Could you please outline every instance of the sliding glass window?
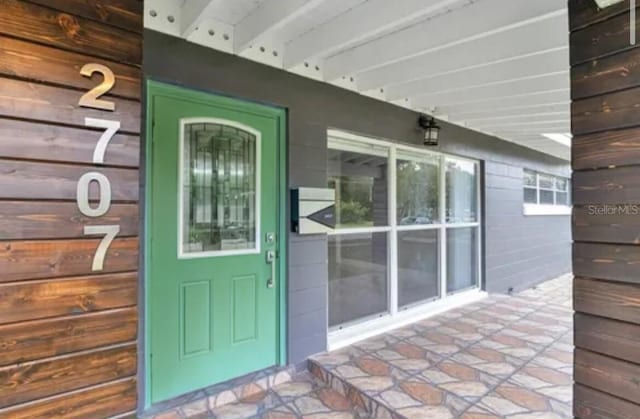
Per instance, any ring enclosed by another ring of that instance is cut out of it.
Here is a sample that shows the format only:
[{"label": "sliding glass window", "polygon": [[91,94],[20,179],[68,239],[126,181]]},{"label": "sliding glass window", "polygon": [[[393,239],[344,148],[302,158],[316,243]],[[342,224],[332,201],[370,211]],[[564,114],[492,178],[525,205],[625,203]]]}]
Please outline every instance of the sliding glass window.
[{"label": "sliding glass window", "polygon": [[479,287],[479,247],[478,162],[446,156],[420,148],[398,145],[330,130],[328,144],[328,186],[336,191],[336,230],[329,235],[329,327],[334,330],[378,317],[394,316],[400,311],[414,309],[452,293]]}]

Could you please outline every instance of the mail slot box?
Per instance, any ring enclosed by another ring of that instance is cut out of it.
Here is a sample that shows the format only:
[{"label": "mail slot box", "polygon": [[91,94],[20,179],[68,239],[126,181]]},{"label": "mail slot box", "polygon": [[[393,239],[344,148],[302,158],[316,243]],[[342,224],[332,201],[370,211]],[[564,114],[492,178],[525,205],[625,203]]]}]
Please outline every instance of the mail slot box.
[{"label": "mail slot box", "polygon": [[330,232],[335,228],[335,190],[326,188],[298,188],[291,191],[292,213],[292,231],[302,235],[311,234],[318,234]]}]

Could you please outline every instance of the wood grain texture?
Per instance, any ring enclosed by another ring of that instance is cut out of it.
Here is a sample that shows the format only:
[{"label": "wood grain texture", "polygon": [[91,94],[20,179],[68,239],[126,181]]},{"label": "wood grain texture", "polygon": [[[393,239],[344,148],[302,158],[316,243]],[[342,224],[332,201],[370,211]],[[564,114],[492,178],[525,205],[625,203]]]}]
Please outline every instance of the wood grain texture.
[{"label": "wood grain texture", "polygon": [[584,243],[576,242],[573,246],[573,271],[576,276],[580,276],[604,279],[614,281],[640,284],[640,278],[637,274],[638,265],[640,264],[640,246],[608,244]]},{"label": "wood grain texture", "polygon": [[592,0],[568,0],[570,28],[572,31],[585,26],[591,25],[610,18],[617,15],[627,13],[629,10],[630,0],[625,0],[622,2],[603,9],[598,8],[596,3]]},{"label": "wood grain texture", "polygon": [[109,381],[131,376],[136,373],[136,344],[126,344],[105,349],[82,352],[0,368],[0,408],[58,394]]},{"label": "wood grain texture", "polygon": [[603,94],[619,90],[640,86],[640,49],[636,48],[619,54],[587,62],[571,69],[571,86],[572,98],[576,99]]},{"label": "wood grain texture", "polygon": [[[94,255],[101,238],[96,239],[68,240],[43,240],[7,241],[0,243],[0,283],[7,282],[90,274]],[[136,271],[138,267],[138,238],[116,238],[111,244],[104,261],[104,270],[100,273],[108,273]]]},{"label": "wood grain texture", "polygon": [[98,218],[92,218],[82,215],[79,211],[76,203],[64,202],[41,202],[35,205],[27,201],[0,201],[0,240],[18,240],[74,238],[85,238],[83,231],[85,225],[93,225],[116,224],[120,226],[119,237],[137,236],[139,231],[139,209],[137,204],[113,204],[105,215]]},{"label": "wood grain texture", "polygon": [[634,166],[592,171],[579,171],[573,173],[573,193],[572,197],[573,203],[577,205],[600,204],[610,204],[614,205],[623,204],[640,204],[640,167]]},{"label": "wood grain texture", "polygon": [[[0,159],[0,188],[4,199],[43,199],[76,200],[78,180],[87,172],[98,172],[107,177],[110,182],[112,202],[134,202],[138,200],[139,187],[138,180],[138,170],[133,169],[103,168],[95,166],[86,166],[55,164],[44,162],[31,162]],[[94,181],[90,188],[89,199],[94,200],[99,199],[99,188]]]},{"label": "wood grain texture", "polygon": [[640,87],[630,89],[595,97],[573,101],[571,106],[572,120],[572,131],[574,135],[578,135],[624,128],[635,127],[639,125],[640,115]]},{"label": "wood grain texture", "polygon": [[583,419],[603,419],[607,418],[624,419],[636,419],[640,417],[640,406],[599,391],[578,384],[574,386],[574,414],[576,418]]},{"label": "wood grain texture", "polygon": [[0,409],[0,417],[9,417],[13,419],[39,419],[62,418],[86,418],[109,417],[134,410],[136,406],[136,378],[126,378],[121,380],[110,382],[87,388],[74,392],[35,402],[17,405],[6,409]]},{"label": "wood grain texture", "polygon": [[[19,363],[81,351],[135,340],[137,331],[137,307],[129,307],[91,313],[81,314],[9,324],[0,326],[0,366]],[[106,301],[101,298],[101,304]]]},{"label": "wood grain texture", "polygon": [[[41,123],[0,118],[0,158],[14,158],[91,164],[94,150],[103,130],[81,129],[49,125]],[[140,146],[140,139],[138,135],[116,134],[109,143],[104,158],[105,165],[136,168],[139,166]]]},{"label": "wood grain texture", "polygon": [[110,112],[78,106],[78,101],[84,92],[65,88],[48,86],[32,82],[4,78],[0,78],[0,89],[3,93],[0,97],[0,116],[33,120],[44,122],[53,122],[57,124],[66,124],[84,128],[86,117],[102,119],[116,120],[121,122],[121,132],[139,134],[141,129],[140,122],[140,102],[111,97],[107,99],[115,102],[115,112]]},{"label": "wood grain texture", "polygon": [[[630,16],[628,6],[627,7],[627,12],[612,17],[603,21],[597,25],[588,26],[583,29],[572,32],[570,36],[570,58],[572,66],[603,56],[621,52],[635,47],[630,42]],[[640,16],[636,16],[635,26],[640,28]]]},{"label": "wood grain texture", "polygon": [[2,0],[2,12],[0,16],[0,33],[14,37],[63,49],[87,54],[133,65],[140,65],[142,61],[142,41],[141,36],[133,34],[129,31],[120,29],[91,20],[19,0]]},{"label": "wood grain texture", "polygon": [[143,10],[143,0],[28,0],[29,2],[38,4],[64,12],[69,13],[99,22],[140,33],[142,32],[143,24],[142,16]]},{"label": "wood grain texture", "polygon": [[109,94],[137,100],[140,100],[141,92],[141,72],[139,68],[76,53],[65,51],[51,47],[43,46],[16,39],[0,36],[0,75],[21,78],[73,87],[87,91],[96,86],[102,78],[96,74],[91,78],[80,75],[80,70],[86,63],[97,63],[107,66],[114,72],[115,84]]},{"label": "wood grain texture", "polygon": [[596,205],[575,205],[573,208],[573,227],[572,231],[574,241],[587,242],[613,243],[628,244],[640,244],[640,205],[637,206],[623,207],[623,209],[628,210],[629,214],[624,214],[615,206],[607,207]]},{"label": "wood grain texture", "polygon": [[636,404],[640,404],[640,365],[635,364],[624,361],[611,358],[592,352],[577,348],[574,355],[575,363],[574,379],[576,383],[584,385],[600,391],[615,395],[620,398]]},{"label": "wood grain texture", "polygon": [[617,320],[640,324],[640,285],[619,283],[580,277],[574,278],[574,307],[577,312],[585,313]]},{"label": "wood grain texture", "polygon": [[625,129],[584,135],[577,135],[572,138],[572,166],[574,170],[605,168],[619,166],[636,165],[640,160],[640,128]]},{"label": "wood grain texture", "polygon": [[[603,317],[599,317],[581,313],[576,313],[574,317],[574,344],[578,347],[638,364],[640,364],[640,325],[636,324],[619,321]],[[584,291],[581,296],[581,304],[584,305],[584,300],[589,297]],[[600,308],[598,311],[603,312],[608,310]],[[598,297],[599,302],[604,300],[600,297]],[[594,303],[586,303],[592,307]]]},{"label": "wood grain texture", "polygon": [[124,273],[79,277],[67,279],[42,280],[8,283],[0,283],[0,310],[3,314],[0,320],[0,324],[19,322],[52,317],[86,313],[122,307],[133,306],[137,304],[137,273]]}]

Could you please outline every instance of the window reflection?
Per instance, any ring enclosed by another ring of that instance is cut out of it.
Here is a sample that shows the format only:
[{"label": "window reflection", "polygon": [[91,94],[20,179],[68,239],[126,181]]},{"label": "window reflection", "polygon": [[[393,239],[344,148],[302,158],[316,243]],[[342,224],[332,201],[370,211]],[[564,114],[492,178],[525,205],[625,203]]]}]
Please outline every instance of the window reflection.
[{"label": "window reflection", "polygon": [[425,230],[423,231],[406,231],[398,232],[398,305],[402,307],[439,296],[439,247],[437,230]]},{"label": "window reflection", "polygon": [[440,167],[438,158],[425,156],[421,159],[403,159],[400,154],[396,164],[397,190],[397,221],[399,225],[433,224],[439,221],[438,205],[439,187],[439,173]]},{"label": "window reflection", "polygon": [[448,159],[446,161],[446,219],[448,223],[466,223],[478,221],[477,214],[477,165],[472,162],[462,160]]},{"label": "window reflection", "polygon": [[474,287],[478,284],[479,266],[478,268],[477,227],[470,228],[451,228],[447,230],[447,292],[450,293]]},{"label": "window reflection", "polygon": [[329,177],[328,186],[336,191],[336,228],[357,228],[388,225],[388,215],[387,164],[386,149],[383,156],[348,151],[329,149],[329,156],[328,167]]},{"label": "window reflection", "polygon": [[202,252],[251,249],[255,249],[256,225],[256,137],[252,134],[236,128],[212,123],[191,123],[184,125],[182,149],[183,162],[182,189],[183,221],[182,252],[186,254]]},{"label": "window reflection", "polygon": [[387,233],[364,233],[344,235],[329,236],[329,326],[332,327],[378,314],[388,312],[388,300]]}]

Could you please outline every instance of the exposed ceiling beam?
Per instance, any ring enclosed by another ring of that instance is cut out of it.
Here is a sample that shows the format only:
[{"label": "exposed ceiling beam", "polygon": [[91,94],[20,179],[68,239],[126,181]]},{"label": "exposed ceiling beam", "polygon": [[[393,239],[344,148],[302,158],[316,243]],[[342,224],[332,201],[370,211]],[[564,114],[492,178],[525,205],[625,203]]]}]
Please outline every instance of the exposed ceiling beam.
[{"label": "exposed ceiling beam", "polygon": [[512,108],[502,108],[497,111],[492,108],[489,108],[479,111],[449,113],[449,118],[456,120],[462,120],[470,122],[476,120],[498,119],[518,117],[546,113],[570,113],[570,102],[561,102],[559,103],[554,103],[538,105],[532,105],[516,106]]},{"label": "exposed ceiling beam", "polygon": [[180,11],[180,31],[183,38],[188,38],[195,30],[203,16],[210,14],[208,10],[213,10],[215,6],[225,0],[190,0],[184,2]]},{"label": "exposed ceiling beam", "polygon": [[466,89],[474,86],[494,84],[507,80],[530,78],[542,74],[565,72],[569,67],[569,58],[568,49],[560,49],[541,54],[532,55],[502,63],[444,75],[432,77],[392,86],[386,88],[386,99],[395,100],[415,96],[415,92],[425,92],[433,91],[442,86],[454,86],[458,89]]},{"label": "exposed ceiling beam", "polygon": [[341,76],[357,73],[439,49],[447,47],[506,30],[525,23],[532,19],[538,19],[551,13],[566,13],[566,5],[564,0],[482,0],[434,19],[430,19],[330,57],[325,62],[325,75],[327,79],[335,79]]},{"label": "exposed ceiling beam", "polygon": [[467,0],[403,0],[399,1],[379,0],[369,0],[359,6],[349,10],[330,21],[309,31],[288,43],[285,50],[284,63],[285,68],[290,68],[302,63],[308,59],[328,55],[364,40],[406,25],[455,3],[460,3]]},{"label": "exposed ceiling beam", "polygon": [[307,13],[326,0],[265,0],[235,26],[234,39],[234,50],[239,53],[247,49],[250,45],[269,32],[279,28]]},{"label": "exposed ceiling beam", "polygon": [[429,107],[478,102],[485,102],[497,98],[506,98],[523,95],[532,94],[547,90],[552,90],[565,88],[569,83],[569,74],[567,70],[562,72],[542,75],[537,77],[517,80],[510,80],[497,84],[491,84],[468,88],[426,94],[411,98],[411,104],[416,107]]},{"label": "exposed ceiling beam", "polygon": [[358,89],[367,90],[427,78],[505,63],[515,59],[543,52],[551,52],[559,50],[568,50],[567,39],[567,13],[550,18],[458,45],[453,48],[448,48],[425,54],[365,72],[358,75]]}]

